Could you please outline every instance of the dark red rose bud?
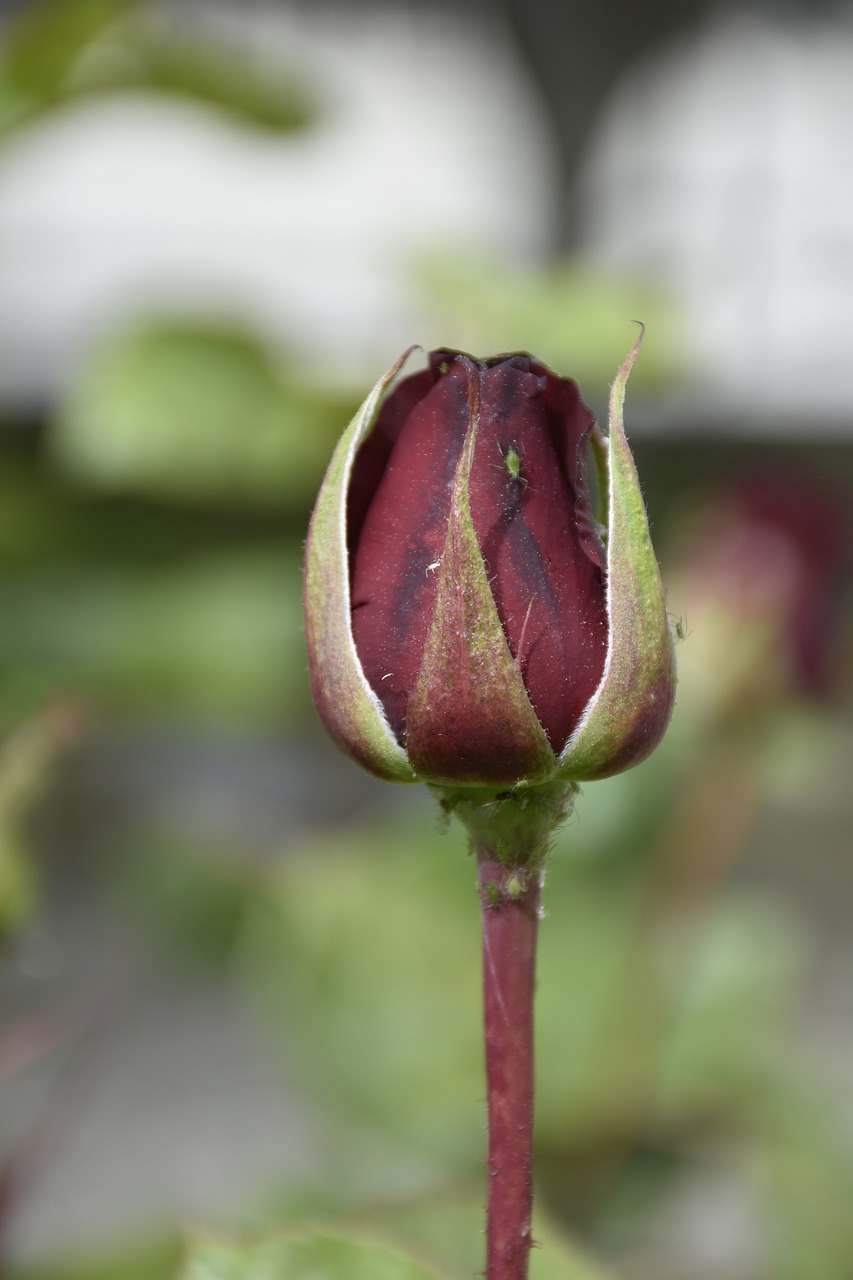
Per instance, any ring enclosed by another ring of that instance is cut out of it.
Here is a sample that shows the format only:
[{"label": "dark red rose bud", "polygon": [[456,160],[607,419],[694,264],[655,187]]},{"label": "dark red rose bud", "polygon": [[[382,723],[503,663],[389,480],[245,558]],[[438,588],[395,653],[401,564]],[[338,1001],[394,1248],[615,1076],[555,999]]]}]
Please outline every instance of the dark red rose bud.
[{"label": "dark red rose bud", "polygon": [[428,378],[418,375],[402,383],[382,407],[374,434],[387,443],[382,471],[377,472],[375,458],[356,461],[351,492],[373,491],[363,519],[351,524],[353,634],[361,665],[399,740],[405,743],[407,705],[418,680],[444,553],[454,476],[472,419],[472,405],[479,405],[476,445],[468,482],[471,515],[499,617],[530,700],[554,752],[561,751],[601,679],[607,648],[605,554],[593,527],[585,478],[585,450],[594,419],[573,382],[559,378],[528,356],[515,355],[477,362],[462,354],[438,352],[432,354]]},{"label": "dark red rose bud", "polygon": [[[312,523],[306,574],[306,615],[312,682],[319,711],[337,739],[368,768],[394,779],[495,786],[606,774],[641,759],[656,744],[668,719],[675,682],[671,640],[637,480],[621,427],[621,397],[630,361],[619,375],[609,447],[574,384],[525,354],[479,360],[453,351],[432,353],[428,369],[404,380],[382,400],[396,369],[381,381],[343,439],[328,472]],[[591,439],[597,442],[610,536],[607,551],[592,514],[585,460]]]}]

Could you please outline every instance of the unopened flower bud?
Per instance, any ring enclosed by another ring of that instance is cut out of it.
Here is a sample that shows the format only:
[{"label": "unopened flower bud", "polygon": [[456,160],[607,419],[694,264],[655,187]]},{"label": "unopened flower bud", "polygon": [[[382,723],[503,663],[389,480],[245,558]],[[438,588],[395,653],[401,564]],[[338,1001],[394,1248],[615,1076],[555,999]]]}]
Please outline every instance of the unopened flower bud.
[{"label": "unopened flower bud", "polygon": [[[393,781],[426,781],[446,787],[498,788],[605,777],[642,760],[656,746],[670,718],[675,688],[674,649],[642,497],[622,425],[624,388],[639,342],[615,379],[608,436],[602,435],[575,384],[526,354],[512,354],[481,360],[453,351],[432,352],[428,367],[390,388],[409,352],[377,383],[338,445],[318,497],[308,541],[305,586],[306,631],[312,687],[318,712],[339,744],[373,773]],[[601,510],[594,512],[586,477],[590,451],[597,467]]]}]

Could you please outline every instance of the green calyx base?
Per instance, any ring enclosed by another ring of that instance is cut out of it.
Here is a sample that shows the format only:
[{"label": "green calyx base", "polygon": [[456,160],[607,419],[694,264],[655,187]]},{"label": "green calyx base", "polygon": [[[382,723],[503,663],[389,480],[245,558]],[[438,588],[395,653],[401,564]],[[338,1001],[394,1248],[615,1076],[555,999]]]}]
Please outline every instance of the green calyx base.
[{"label": "green calyx base", "polygon": [[[576,783],[561,780],[541,785],[519,784],[509,789],[432,787],[445,815],[458,817],[468,831],[473,851],[479,856],[489,854],[507,868],[528,874],[539,867],[547,854],[551,838],[557,828],[571,813],[579,789]],[[520,885],[526,883],[526,876],[519,876]]]}]

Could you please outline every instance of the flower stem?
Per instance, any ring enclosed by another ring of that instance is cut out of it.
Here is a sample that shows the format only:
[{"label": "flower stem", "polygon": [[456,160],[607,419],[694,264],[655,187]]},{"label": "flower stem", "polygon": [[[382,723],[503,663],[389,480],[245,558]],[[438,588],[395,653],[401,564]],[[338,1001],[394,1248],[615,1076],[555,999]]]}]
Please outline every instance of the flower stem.
[{"label": "flower stem", "polygon": [[488,1104],[488,1184],[486,1280],[526,1280],[531,1242],[533,1111],[533,1007],[541,877],[539,866],[532,869],[508,867],[483,848],[477,850],[483,938],[485,1048]]}]

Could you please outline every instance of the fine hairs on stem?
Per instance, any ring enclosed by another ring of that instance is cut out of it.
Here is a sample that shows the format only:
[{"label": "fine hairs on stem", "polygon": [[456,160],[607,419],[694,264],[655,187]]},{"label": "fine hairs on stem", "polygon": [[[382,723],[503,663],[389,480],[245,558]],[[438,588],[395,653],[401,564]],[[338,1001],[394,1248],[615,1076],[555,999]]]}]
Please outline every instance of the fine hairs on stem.
[{"label": "fine hairs on stem", "polygon": [[488,1120],[488,1179],[486,1280],[526,1280],[531,1243],[534,1067],[533,1060],[533,1009],[537,936],[540,912],[541,872],[508,868],[481,846],[477,851],[482,924],[484,1017]]}]

